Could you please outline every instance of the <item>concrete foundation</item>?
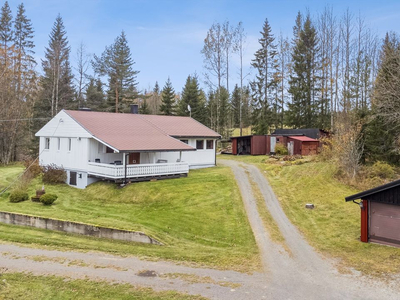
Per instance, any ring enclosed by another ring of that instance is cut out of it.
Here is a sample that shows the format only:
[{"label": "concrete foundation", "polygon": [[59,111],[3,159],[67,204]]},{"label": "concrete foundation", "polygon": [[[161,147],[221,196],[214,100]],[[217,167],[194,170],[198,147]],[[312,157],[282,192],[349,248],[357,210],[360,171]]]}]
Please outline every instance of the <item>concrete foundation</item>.
[{"label": "concrete foundation", "polygon": [[162,245],[162,243],[152,238],[141,232],[130,231],[96,226],[80,223],[45,218],[20,214],[5,212],[0,212],[0,222],[3,223],[16,225],[27,226],[43,229],[53,230],[84,235],[101,238],[106,238],[118,240],[151,244]]}]

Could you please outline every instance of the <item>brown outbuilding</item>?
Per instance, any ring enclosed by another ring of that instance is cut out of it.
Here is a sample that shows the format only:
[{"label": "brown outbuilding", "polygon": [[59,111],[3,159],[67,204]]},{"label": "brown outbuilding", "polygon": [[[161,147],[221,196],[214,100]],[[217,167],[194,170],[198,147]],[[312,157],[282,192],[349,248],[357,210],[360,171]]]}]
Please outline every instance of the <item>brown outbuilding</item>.
[{"label": "brown outbuilding", "polygon": [[[359,193],[345,198],[346,201],[352,201],[360,206],[361,210],[361,233],[360,240],[363,242],[372,242],[400,247],[400,179],[387,184]],[[356,202],[359,198],[360,202]]]},{"label": "brown outbuilding", "polygon": [[319,141],[315,139],[305,136],[289,136],[287,139],[287,144],[289,155],[301,155],[305,156],[310,155],[315,155],[318,153],[319,145]]},{"label": "brown outbuilding", "polygon": [[266,135],[247,135],[249,136],[231,137],[232,145],[232,155],[263,155],[267,154],[267,149],[269,140]]}]

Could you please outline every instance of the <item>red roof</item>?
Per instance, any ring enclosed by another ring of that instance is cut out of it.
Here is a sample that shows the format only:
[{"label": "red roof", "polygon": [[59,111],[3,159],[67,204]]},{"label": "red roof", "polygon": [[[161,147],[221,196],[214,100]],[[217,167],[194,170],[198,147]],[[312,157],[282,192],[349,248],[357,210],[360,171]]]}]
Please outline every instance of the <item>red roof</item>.
[{"label": "red roof", "polygon": [[217,133],[194,119],[189,117],[177,116],[153,115],[139,115],[143,118],[147,120],[158,127],[171,136],[178,137],[209,137],[220,138],[221,136]]},{"label": "red roof", "polygon": [[219,137],[219,135],[210,129],[191,118],[186,117],[164,116],[153,116],[134,114],[123,114],[99,112],[76,111],[66,110],[64,111],[97,139],[114,148],[120,151],[186,151],[195,150],[194,148],[170,136],[189,136],[193,137],[197,136],[208,137]]},{"label": "red roof", "polygon": [[306,141],[319,142],[318,140],[310,138],[311,137],[303,136],[289,136],[289,138],[300,141]]}]

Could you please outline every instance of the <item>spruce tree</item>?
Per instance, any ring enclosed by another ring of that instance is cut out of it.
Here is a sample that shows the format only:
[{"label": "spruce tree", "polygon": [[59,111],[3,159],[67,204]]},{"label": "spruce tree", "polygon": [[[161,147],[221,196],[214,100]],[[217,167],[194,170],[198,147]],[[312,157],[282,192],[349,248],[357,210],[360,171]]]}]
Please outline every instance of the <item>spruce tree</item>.
[{"label": "spruce tree", "polygon": [[167,84],[165,84],[161,93],[162,95],[162,103],[160,107],[160,110],[163,115],[174,115],[175,113],[175,92],[173,88],[169,77],[166,83]]},{"label": "spruce tree", "polygon": [[12,21],[12,15],[10,7],[7,0],[1,8],[0,25],[0,46],[1,52],[0,56],[2,65],[3,65],[4,69],[10,68],[12,56],[13,56],[12,45],[13,38]]},{"label": "spruce tree", "polygon": [[[204,95],[200,89],[197,76],[191,76],[189,75],[187,79],[184,87],[182,92],[182,96],[178,104],[177,110],[177,114],[182,116],[186,116],[191,115],[191,117],[197,120],[202,123],[205,121],[204,116],[205,116],[204,111],[205,110]],[[188,105],[190,104],[191,114],[188,109]]]},{"label": "spruce tree", "polygon": [[103,85],[100,79],[97,79],[91,78],[85,92],[86,104],[85,102],[86,107],[96,111],[102,111],[106,109],[106,105],[104,97],[103,86]]},{"label": "spruce tree", "polygon": [[42,62],[43,72],[44,74],[41,80],[42,89],[43,89],[40,102],[36,104],[36,116],[48,117],[52,117],[64,108],[73,108],[74,91],[72,81],[73,77],[69,60],[70,50],[63,21],[60,15],[58,15],[54,23],[50,36],[49,45],[45,49],[45,58]]},{"label": "spruce tree", "polygon": [[229,97],[229,93],[225,87],[221,87],[217,92],[216,94],[219,108],[219,116],[217,126],[219,133],[223,136],[227,138],[231,134],[230,129],[228,126],[229,122],[229,118],[231,111],[230,112]]},{"label": "spruce tree", "polygon": [[134,61],[132,58],[129,46],[124,31],[122,31],[120,36],[117,37],[112,45],[107,47],[100,57],[94,55],[94,59],[92,63],[93,68],[98,75],[108,77],[108,110],[117,112],[126,110],[128,108],[128,104],[136,98],[137,94],[136,87],[138,83],[136,80],[137,74],[140,72],[133,69]]},{"label": "spruce tree", "polygon": [[233,125],[235,128],[240,127],[241,115],[243,111],[242,112],[241,97],[242,96],[241,94],[242,92],[237,84],[236,84],[232,93],[231,102],[232,113]]},{"label": "spruce tree", "polygon": [[290,77],[289,86],[290,84],[289,92],[292,96],[292,103],[289,103],[288,120],[289,125],[298,128],[302,128],[321,127],[322,124],[318,124],[317,111],[319,103],[318,73],[319,69],[317,56],[318,52],[318,43],[316,30],[312,23],[308,14],[303,25],[299,28],[298,20],[302,18],[298,16],[295,28],[295,32],[294,47],[292,55],[293,67],[293,73]]},{"label": "spruce tree", "polygon": [[18,12],[14,24],[14,42],[16,51],[15,66],[17,78],[16,89],[17,97],[20,99],[25,98],[25,94],[23,97],[21,94],[25,86],[26,88],[34,75],[35,77],[35,73],[33,69],[36,63],[33,57],[34,53],[33,48],[34,48],[33,35],[34,31],[32,25],[31,20],[26,17],[24,5],[20,4],[18,7]]},{"label": "spruce tree", "polygon": [[267,19],[266,19],[263,26],[263,30],[260,32],[262,36],[259,40],[260,48],[256,51],[255,56],[251,63],[252,67],[256,69],[256,78],[251,82],[251,86],[253,99],[253,130],[255,134],[267,134],[270,130],[272,122],[272,116],[271,105],[273,101],[274,90],[276,89],[277,81],[275,74],[276,72],[276,67],[275,56],[277,55],[276,46],[274,42],[275,39],[272,33],[272,31]]},{"label": "spruce tree", "polygon": [[142,104],[139,109],[139,113],[142,114],[151,114],[149,106],[147,103],[147,101],[145,98]]}]

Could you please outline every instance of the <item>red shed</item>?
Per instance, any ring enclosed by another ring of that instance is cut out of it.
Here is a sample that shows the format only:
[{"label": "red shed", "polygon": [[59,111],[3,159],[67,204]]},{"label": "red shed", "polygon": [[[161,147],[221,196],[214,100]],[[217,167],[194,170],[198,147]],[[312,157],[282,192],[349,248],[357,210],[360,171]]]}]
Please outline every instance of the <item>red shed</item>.
[{"label": "red shed", "polygon": [[265,155],[266,153],[267,141],[267,137],[264,135],[249,135],[251,136],[231,137],[232,145],[232,155]]},{"label": "red shed", "polygon": [[[360,206],[361,210],[361,233],[360,240],[363,242],[372,242],[400,247],[400,180],[392,182],[351,196],[345,198],[346,201],[352,201]],[[361,199],[359,203],[354,200]]]},{"label": "red shed", "polygon": [[318,153],[319,141],[315,139],[310,138],[306,136],[290,136],[288,137],[287,138],[287,145],[288,151],[290,155],[295,155],[299,154],[304,156],[309,155],[314,155]]}]

